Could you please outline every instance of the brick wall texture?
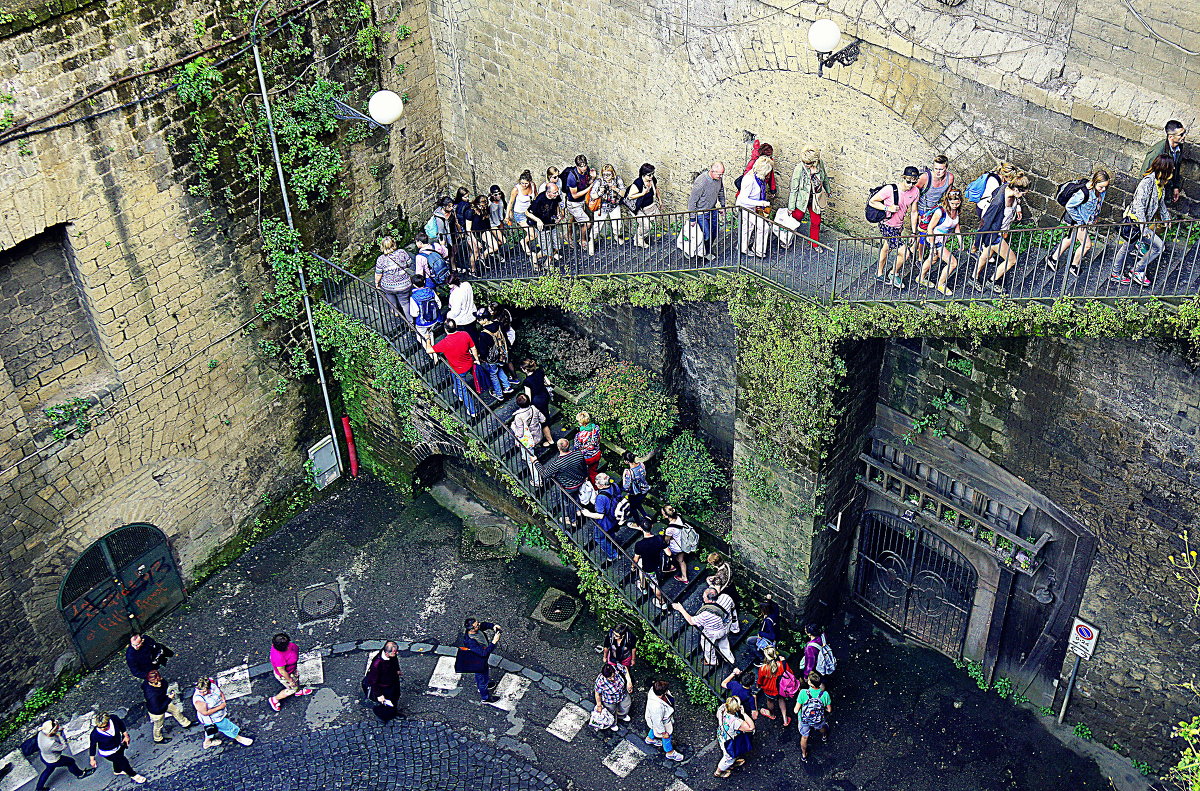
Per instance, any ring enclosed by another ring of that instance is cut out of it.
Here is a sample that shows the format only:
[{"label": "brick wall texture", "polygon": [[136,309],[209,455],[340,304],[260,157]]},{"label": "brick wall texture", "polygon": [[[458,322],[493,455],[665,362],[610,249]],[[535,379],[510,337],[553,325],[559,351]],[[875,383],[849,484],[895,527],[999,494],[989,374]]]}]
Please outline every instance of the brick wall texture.
[{"label": "brick wall texture", "polygon": [[[96,539],[127,522],[150,522],[165,531],[186,577],[274,495],[299,481],[306,447],[327,431],[313,383],[276,391],[280,362],[263,351],[257,340],[279,337],[253,318],[266,285],[257,235],[258,215],[279,216],[276,185],[238,177],[227,164],[212,179],[212,192],[197,190],[198,174],[189,150],[197,130],[172,90],[149,99],[175,72],[134,78],[51,120],[67,126],[0,146],[0,504],[0,674],[5,677],[0,709],[13,704],[74,657],[56,599],[61,581],[75,559]],[[34,24],[0,27],[0,93],[15,122],[39,116],[118,78],[130,77],[249,30],[240,4],[50,3]],[[426,203],[446,177],[427,11],[420,3],[407,6],[383,32],[378,56],[341,66],[338,57],[316,59],[315,73],[363,85],[388,87],[411,96],[404,118],[392,130],[343,147],[348,165],[341,177],[352,197],[332,201],[298,218],[319,253],[375,246],[375,228]],[[71,396],[96,399],[107,411],[86,434],[56,440],[43,409]],[[225,66],[223,90],[251,93],[252,63],[246,53]],[[321,41],[309,27],[328,28],[321,4],[298,20],[300,30],[324,57],[343,42]],[[400,6],[383,0],[370,9],[374,18],[387,19]],[[128,103],[88,120],[80,117]],[[412,33],[398,41],[401,24]],[[212,56],[233,55],[233,45]]]},{"label": "brick wall texture", "polygon": [[[1011,160],[1035,175],[1032,214],[1039,215],[1054,184],[1103,165],[1124,173],[1139,168],[1147,145],[1162,138],[1165,120],[1176,117],[1191,127],[1198,118],[1193,94],[1200,85],[1200,61],[1153,39],[1125,6],[1089,0],[1047,5],[1032,0],[968,1],[951,8],[934,0],[800,3],[748,0],[730,2],[582,0],[569,6],[437,0],[431,7],[450,177],[453,182],[509,185],[526,166],[540,176],[548,165],[564,166],[580,151],[631,179],[641,161],[655,162],[672,206],[681,207],[691,175],[719,157],[734,167],[746,162],[743,129],[775,144],[778,171],[788,179],[806,142],[821,148],[833,182],[833,213],[852,225],[860,221],[866,188],[894,179],[904,164],[921,164],[940,151],[951,157],[953,170],[971,177],[1000,159]],[[834,19],[843,31],[843,43],[862,38],[862,57],[852,66],[834,66],[818,79],[816,59],[807,42],[807,26],[816,18]],[[1195,52],[1200,34],[1200,15],[1187,4],[1156,0],[1135,4],[1155,31]],[[1129,180],[1123,179],[1108,201],[1118,212]]]}]

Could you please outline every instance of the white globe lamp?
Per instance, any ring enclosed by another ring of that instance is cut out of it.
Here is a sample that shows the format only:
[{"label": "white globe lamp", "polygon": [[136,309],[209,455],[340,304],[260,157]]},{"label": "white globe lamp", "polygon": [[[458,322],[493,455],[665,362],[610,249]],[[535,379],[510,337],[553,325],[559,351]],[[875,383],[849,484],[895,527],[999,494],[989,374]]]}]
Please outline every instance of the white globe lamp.
[{"label": "white globe lamp", "polygon": [[830,53],[836,50],[841,39],[841,30],[835,21],[827,19],[821,19],[812,23],[808,32],[808,41],[813,50],[819,53]]},{"label": "white globe lamp", "polygon": [[387,126],[396,122],[401,116],[403,112],[403,100],[398,94],[389,90],[380,90],[370,97],[368,104],[368,113],[376,123]]}]

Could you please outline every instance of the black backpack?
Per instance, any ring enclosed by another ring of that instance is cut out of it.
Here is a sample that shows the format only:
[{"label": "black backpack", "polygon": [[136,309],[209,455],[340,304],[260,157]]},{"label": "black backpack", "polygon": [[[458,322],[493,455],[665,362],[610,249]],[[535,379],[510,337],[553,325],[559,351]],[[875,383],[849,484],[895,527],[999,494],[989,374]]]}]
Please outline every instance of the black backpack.
[{"label": "black backpack", "polygon": [[40,749],[38,743],[38,734],[35,733],[21,743],[20,748],[22,755],[26,758],[31,758],[40,753]]},{"label": "black backpack", "polygon": [[1087,179],[1085,178],[1063,183],[1057,186],[1055,201],[1065,208],[1070,200],[1080,191],[1085,192],[1084,202],[1086,202],[1090,196],[1086,187]]},{"label": "black backpack", "polygon": [[892,205],[898,205],[899,201],[898,195],[899,191],[897,185],[893,183],[881,185],[870,190],[865,209],[865,217],[868,222],[873,223],[879,223],[886,219],[888,215],[886,211],[871,206],[871,201],[877,193],[890,186],[893,194]]}]

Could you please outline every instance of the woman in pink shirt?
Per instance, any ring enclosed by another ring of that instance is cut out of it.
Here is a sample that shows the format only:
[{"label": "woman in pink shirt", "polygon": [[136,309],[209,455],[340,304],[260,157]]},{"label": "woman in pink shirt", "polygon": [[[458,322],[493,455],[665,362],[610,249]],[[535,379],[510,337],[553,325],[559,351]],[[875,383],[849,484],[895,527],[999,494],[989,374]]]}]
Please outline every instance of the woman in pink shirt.
[{"label": "woman in pink shirt", "polygon": [[309,688],[301,688],[298,673],[299,650],[297,645],[290,641],[290,637],[284,633],[278,633],[273,637],[270,652],[270,662],[276,677],[283,686],[283,690],[267,700],[274,711],[279,711],[282,700],[294,695],[301,696],[312,694],[313,690]]}]

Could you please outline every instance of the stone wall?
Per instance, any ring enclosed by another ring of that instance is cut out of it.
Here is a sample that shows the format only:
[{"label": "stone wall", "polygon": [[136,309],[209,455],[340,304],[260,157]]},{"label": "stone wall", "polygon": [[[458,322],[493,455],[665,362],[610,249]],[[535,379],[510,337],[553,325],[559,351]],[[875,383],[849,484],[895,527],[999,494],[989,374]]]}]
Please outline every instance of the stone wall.
[{"label": "stone wall", "polygon": [[[453,182],[509,185],[526,166],[541,178],[547,164],[561,167],[582,151],[597,165],[610,161],[629,179],[643,160],[657,163],[671,207],[681,208],[691,176],[718,157],[737,167],[745,161],[744,130],[774,143],[785,190],[802,145],[811,141],[823,150],[833,182],[833,212],[841,221],[859,225],[865,189],[896,177],[902,165],[923,162],[936,152],[947,153],[959,175],[972,176],[999,159],[1012,160],[1036,176],[1030,214],[1037,217],[1056,183],[1104,165],[1125,173],[1140,167],[1147,145],[1162,138],[1162,125],[1172,116],[1193,127],[1198,115],[1192,96],[1200,80],[1199,61],[1151,38],[1127,8],[1093,0],[1078,0],[1051,8],[1030,0],[968,1],[952,7],[930,0],[859,5],[845,0],[797,4],[758,0],[730,2],[578,2],[565,17],[561,8],[543,4],[478,4],[445,0],[432,6],[450,173]],[[806,39],[808,24],[817,17],[837,20],[845,34],[862,38],[861,58],[851,66],[831,66],[821,79]],[[1195,10],[1166,0],[1138,4],[1151,28],[1194,52],[1200,24]],[[1119,210],[1125,180],[1108,203]]]},{"label": "stone wall", "polygon": [[[0,143],[0,359],[0,551],[6,559],[0,581],[0,672],[6,677],[0,707],[11,705],[74,657],[55,596],[72,562],[96,539],[129,522],[150,522],[165,531],[186,578],[270,498],[299,480],[307,446],[327,431],[314,385],[280,384],[281,364],[259,341],[279,342],[282,327],[266,327],[254,316],[266,284],[258,248],[257,219],[279,211],[273,181],[259,185],[230,160],[202,179],[192,155],[198,119],[162,86],[176,72],[145,73],[194,51],[228,41],[210,57],[229,57],[219,88],[253,108],[252,65],[242,47],[249,23],[240,5],[164,4],[147,2],[34,4],[32,15],[0,27],[0,93],[9,112],[0,130],[60,109],[74,98],[119,79],[123,82],[34,126],[40,133]],[[355,200],[338,199],[297,220],[319,230],[312,243],[325,252],[374,242],[374,230],[405,206],[422,207],[444,177],[437,95],[424,6],[408,7],[384,33],[379,55],[343,65],[310,26],[329,28],[320,3],[297,17],[295,36],[318,46],[316,74],[340,75],[367,87],[382,84],[410,94],[408,112],[396,130],[347,147],[347,167],[340,180]],[[72,396],[90,400],[88,431],[50,421],[43,410]],[[380,20],[400,6],[381,0],[370,12]],[[398,43],[397,26],[410,24],[413,35]],[[269,35],[264,45],[269,59],[281,39]]]},{"label": "stone wall", "polygon": [[[1097,537],[1098,545],[1078,615],[1101,629],[1096,656],[1084,662],[1067,720],[1085,722],[1106,745],[1115,739],[1145,759],[1166,759],[1173,750],[1165,732],[1185,714],[1188,694],[1177,685],[1190,680],[1200,662],[1200,618],[1192,607],[1192,596],[1170,570],[1166,556],[1180,552],[1182,531],[1195,533],[1199,520],[1195,506],[1200,473],[1200,378],[1194,365],[1172,349],[1134,342],[1033,339],[985,339],[978,349],[968,342],[929,340],[915,346],[889,343],[880,388],[880,401],[913,417],[938,411],[930,402],[948,389],[967,398],[968,407],[960,412],[961,430],[953,420],[944,423],[951,436],[1017,476],[1079,520]],[[946,365],[955,357],[973,362],[968,376]],[[1069,655],[1060,689],[1070,668]]]}]

